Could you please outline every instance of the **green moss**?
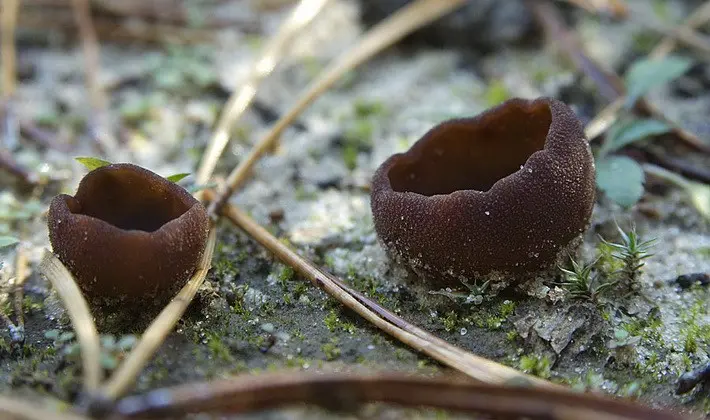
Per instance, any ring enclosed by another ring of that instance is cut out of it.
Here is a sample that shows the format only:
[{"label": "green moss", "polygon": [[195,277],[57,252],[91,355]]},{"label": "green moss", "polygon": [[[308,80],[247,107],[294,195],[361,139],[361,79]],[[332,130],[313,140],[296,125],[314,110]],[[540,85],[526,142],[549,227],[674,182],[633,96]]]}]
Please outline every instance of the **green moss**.
[{"label": "green moss", "polygon": [[545,379],[549,379],[551,375],[551,366],[552,364],[550,360],[547,356],[533,355],[525,355],[520,358],[519,364],[519,368],[526,373]]},{"label": "green moss", "polygon": [[343,147],[342,154],[342,158],[345,165],[349,170],[354,170],[357,166],[357,158],[359,154],[359,151],[357,147],[350,144],[348,144]]},{"label": "green moss", "polygon": [[511,94],[505,84],[501,79],[496,79],[491,81],[488,85],[484,95],[484,99],[486,103],[489,107],[497,105],[511,98]]},{"label": "green moss", "polygon": [[208,333],[207,340],[207,347],[211,355],[215,358],[230,363],[234,361],[234,359],[230,352],[228,347],[217,334],[212,332]]},{"label": "green moss", "polygon": [[341,355],[341,349],[338,347],[339,341],[337,338],[332,338],[329,342],[322,345],[321,348],[325,356],[326,360],[331,361],[338,359]]},{"label": "green moss", "polygon": [[282,265],[281,269],[278,275],[278,279],[282,286],[286,288],[286,282],[293,280],[294,276],[295,276],[295,272],[292,267],[288,266]]},{"label": "green moss", "polygon": [[402,348],[396,348],[394,352],[395,358],[400,361],[405,361],[409,359],[412,355],[410,352]]},{"label": "green moss", "polygon": [[355,115],[360,118],[365,118],[373,116],[381,116],[386,114],[387,110],[383,102],[379,101],[375,101],[358,98],[354,102],[353,104]]},{"label": "green moss", "polygon": [[504,300],[506,301],[502,302],[499,308],[499,312],[501,317],[506,319],[511,315],[513,314],[515,310],[516,304],[515,302],[508,300]]},{"label": "green moss", "polygon": [[458,315],[455,311],[451,311],[446,314],[446,316],[442,318],[443,325],[445,329],[447,332],[451,332],[455,330],[458,323]]},{"label": "green moss", "polygon": [[335,309],[331,309],[324,319],[324,323],[329,330],[329,331],[334,332],[341,330],[350,334],[354,334],[355,330],[354,324],[347,322],[341,321]]}]

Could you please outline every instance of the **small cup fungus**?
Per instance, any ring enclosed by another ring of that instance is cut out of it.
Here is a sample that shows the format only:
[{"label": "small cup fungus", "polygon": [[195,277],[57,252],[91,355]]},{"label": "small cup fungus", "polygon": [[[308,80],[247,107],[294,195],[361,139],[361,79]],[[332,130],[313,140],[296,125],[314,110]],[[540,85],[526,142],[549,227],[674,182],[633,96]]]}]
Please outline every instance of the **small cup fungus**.
[{"label": "small cup fungus", "polygon": [[153,299],[162,300],[184,285],[198,264],[205,247],[209,224],[205,208],[185,190],[176,184],[146,169],[130,164],[111,164],[91,171],[82,179],[75,196],[59,195],[52,200],[48,215],[49,236],[54,252],[74,275],[80,287],[90,300],[104,302],[125,298],[146,302]]},{"label": "small cup fungus", "polygon": [[446,121],[431,129],[405,153],[393,155],[380,166],[373,178],[371,204],[376,232],[384,245],[393,256],[410,264],[414,270],[433,280],[453,285],[459,280],[494,274],[522,279],[552,266],[567,252],[576,247],[589,224],[595,197],[595,174],[593,158],[581,125],[572,110],[562,102],[547,97],[534,100],[512,99],[475,117]]}]

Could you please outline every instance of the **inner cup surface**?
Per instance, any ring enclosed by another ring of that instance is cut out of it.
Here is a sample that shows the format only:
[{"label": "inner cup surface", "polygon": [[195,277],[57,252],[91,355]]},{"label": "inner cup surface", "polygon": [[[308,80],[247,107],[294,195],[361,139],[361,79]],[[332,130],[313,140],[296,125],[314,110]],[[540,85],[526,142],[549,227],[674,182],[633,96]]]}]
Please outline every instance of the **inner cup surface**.
[{"label": "inner cup surface", "polygon": [[499,180],[519,170],[533,153],[544,149],[546,139],[552,120],[551,111],[546,103],[537,103],[528,106],[512,104],[479,117],[451,121],[440,126],[429,133],[407,153],[391,168],[388,174],[393,190],[399,192],[413,192],[428,196],[451,193],[460,190],[468,190],[487,191]]},{"label": "inner cup surface", "polygon": [[81,207],[79,213],[100,219],[123,230],[137,230],[151,232],[158,230],[165,224],[181,216],[194,205],[174,190],[181,187],[162,180],[158,175],[135,171],[128,168],[119,168],[108,171],[100,171],[84,178],[75,197],[79,202]]}]

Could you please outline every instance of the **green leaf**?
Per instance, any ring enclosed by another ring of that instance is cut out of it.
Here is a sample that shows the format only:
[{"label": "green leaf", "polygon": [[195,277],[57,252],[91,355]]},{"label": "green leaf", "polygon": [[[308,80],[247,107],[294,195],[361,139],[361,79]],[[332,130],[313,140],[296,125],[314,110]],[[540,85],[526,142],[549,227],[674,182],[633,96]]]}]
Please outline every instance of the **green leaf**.
[{"label": "green leaf", "polygon": [[166,179],[172,182],[176,183],[183,179],[184,178],[190,175],[190,173],[180,173],[176,174],[166,177]]},{"label": "green leaf", "polygon": [[628,208],[634,205],[641,197],[644,191],[644,174],[643,170],[637,162],[625,156],[611,156],[597,161],[596,170],[596,180],[598,188],[606,194],[611,199],[623,207]]},{"label": "green leaf", "polygon": [[75,160],[79,162],[85,166],[85,167],[91,171],[98,168],[109,165],[112,163],[98,158],[90,157],[76,157]]},{"label": "green leaf", "polygon": [[611,127],[606,139],[599,152],[600,157],[614,151],[618,150],[628,145],[655,135],[666,133],[670,131],[671,127],[664,122],[651,119],[635,119],[630,121],[620,122]]},{"label": "green leaf", "polygon": [[19,242],[19,239],[14,237],[8,236],[0,236],[0,249],[11,246]]},{"label": "green leaf", "polygon": [[655,87],[665,84],[677,78],[686,72],[693,64],[692,60],[686,58],[675,56],[669,56],[661,60],[645,59],[638,60],[630,67],[625,76],[625,83],[627,91],[626,107],[631,108],[639,98]]}]

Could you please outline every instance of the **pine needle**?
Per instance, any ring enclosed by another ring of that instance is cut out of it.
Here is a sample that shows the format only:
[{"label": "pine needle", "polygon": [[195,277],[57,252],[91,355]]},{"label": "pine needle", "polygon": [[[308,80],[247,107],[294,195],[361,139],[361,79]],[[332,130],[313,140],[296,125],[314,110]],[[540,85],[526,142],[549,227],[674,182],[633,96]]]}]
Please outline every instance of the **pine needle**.
[{"label": "pine needle", "polygon": [[418,0],[399,10],[364,34],[356,45],[347,50],[325,69],[313,83],[306,88],[295,105],[272,126],[271,130],[254,146],[250,152],[230,174],[224,186],[219,190],[218,199],[211,203],[209,213],[213,216],[219,213],[219,207],[227,201],[237,188],[241,186],[260,157],[273,148],[281,134],[303,111],[309,105],[338,81],[344,74],[368,60],[381,51],[413,31],[442,16],[463,4],[465,0]]},{"label": "pine needle", "polygon": [[71,273],[53,253],[46,251],[41,262],[41,270],[44,275],[51,283],[59,295],[68,314],[77,337],[81,352],[82,368],[84,377],[83,384],[85,390],[90,393],[95,391],[99,386],[102,376],[102,370],[100,362],[101,350],[99,338],[94,320],[88,305]]},{"label": "pine needle", "polygon": [[219,159],[230,139],[230,129],[234,123],[248,107],[253,99],[262,80],[270,75],[281,59],[287,54],[289,49],[299,34],[319,13],[328,2],[328,0],[301,0],[264,49],[259,59],[254,63],[244,84],[230,96],[220,116],[216,129],[202,158],[200,166],[197,172],[196,181],[198,185],[206,184],[210,179]]}]

